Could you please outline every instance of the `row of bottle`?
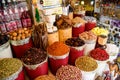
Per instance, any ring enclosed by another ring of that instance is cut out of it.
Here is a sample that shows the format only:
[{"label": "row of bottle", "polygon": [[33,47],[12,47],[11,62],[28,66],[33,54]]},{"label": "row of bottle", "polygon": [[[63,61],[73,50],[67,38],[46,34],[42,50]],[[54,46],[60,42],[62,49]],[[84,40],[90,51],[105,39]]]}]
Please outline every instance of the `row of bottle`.
[{"label": "row of bottle", "polygon": [[0,29],[2,33],[4,33],[12,31],[17,29],[18,28],[27,27],[31,27],[32,25],[30,16],[28,10],[27,6],[25,7],[20,7],[16,6],[18,5],[16,0],[10,1],[12,0],[7,0],[7,2],[4,0],[2,0],[2,7],[0,7]]}]

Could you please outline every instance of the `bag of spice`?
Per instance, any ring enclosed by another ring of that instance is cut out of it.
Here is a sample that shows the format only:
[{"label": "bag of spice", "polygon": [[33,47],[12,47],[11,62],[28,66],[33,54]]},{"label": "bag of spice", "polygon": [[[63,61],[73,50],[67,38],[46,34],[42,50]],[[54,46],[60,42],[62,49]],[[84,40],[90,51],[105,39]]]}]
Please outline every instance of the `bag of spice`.
[{"label": "bag of spice", "polygon": [[77,58],[75,62],[75,65],[81,70],[82,74],[82,80],[94,80],[96,74],[96,70],[98,66],[97,62],[92,58],[87,56],[84,56]]},{"label": "bag of spice", "polygon": [[43,23],[43,22],[39,24],[34,26],[33,37],[34,46],[37,48],[39,48],[45,50],[46,50],[46,49],[48,45],[48,39],[47,28],[46,23]]},{"label": "bag of spice", "polygon": [[48,72],[48,64],[47,57],[47,53],[39,49],[35,48],[30,48],[30,50],[29,48],[21,58],[21,60],[22,60],[25,67],[25,69],[27,73],[31,80],[33,80],[37,77],[42,75],[46,75]]},{"label": "bag of spice", "polygon": [[69,54],[69,50],[70,50],[68,46],[61,42],[55,42],[47,48],[47,51],[49,59],[51,72],[54,74],[56,74],[57,69],[61,67],[63,65],[67,65],[68,63]]},{"label": "bag of spice", "polygon": [[24,80],[24,73],[22,69],[23,65],[22,67],[22,63],[19,59],[11,58],[3,58],[5,59],[1,59],[0,62],[0,80]]},{"label": "bag of spice", "polygon": [[0,58],[12,58],[12,56],[13,58],[12,53],[9,41],[9,37],[6,35],[4,35],[0,34]]},{"label": "bag of spice", "polygon": [[34,79],[37,80],[56,80],[56,78],[52,75],[44,75],[40,76]]},{"label": "bag of spice", "polygon": [[65,41],[66,45],[70,46],[70,50],[69,59],[69,64],[74,65],[75,65],[75,60],[79,57],[84,55],[84,52],[85,42],[79,38],[75,37],[71,38],[70,38]]},{"label": "bag of spice", "polygon": [[74,66],[68,65],[67,65],[60,67],[57,71],[56,76],[57,80],[82,80],[82,74],[79,68],[78,68]]},{"label": "bag of spice", "polygon": [[109,58],[109,54],[103,49],[99,48],[95,48],[97,49],[92,50],[89,55],[97,61],[98,65],[97,74],[102,75],[102,73],[104,70],[106,66],[106,62],[107,62]]},{"label": "bag of spice", "polygon": [[85,42],[84,54],[87,55],[91,52],[90,51],[94,49],[96,44],[97,37],[93,32],[89,31],[86,31],[80,34],[79,35],[80,39],[84,40]]},{"label": "bag of spice", "polygon": [[97,23],[96,18],[88,16],[85,16],[85,20],[88,22],[85,24],[85,31],[88,31],[92,29],[96,26]]},{"label": "bag of spice", "polygon": [[31,33],[32,33],[30,29],[24,28],[20,29],[18,29],[18,30],[10,33],[11,43],[12,46],[11,46],[13,50],[13,52],[17,58],[21,58],[21,56],[23,56],[26,50],[33,46],[32,40],[31,37]]},{"label": "bag of spice", "polygon": [[68,18],[70,17],[66,16],[61,16],[56,22],[58,29],[59,35],[59,39],[61,42],[65,42],[67,39],[72,37],[72,28],[73,24],[72,26],[72,20]]},{"label": "bag of spice", "polygon": [[57,27],[53,26],[52,27],[48,25],[50,27],[47,27],[48,35],[48,45],[50,45],[57,41],[59,41],[59,36]]},{"label": "bag of spice", "polygon": [[80,33],[84,32],[85,30],[85,25],[86,21],[79,17],[75,17],[72,21],[74,25],[72,28],[72,37],[78,37]]}]

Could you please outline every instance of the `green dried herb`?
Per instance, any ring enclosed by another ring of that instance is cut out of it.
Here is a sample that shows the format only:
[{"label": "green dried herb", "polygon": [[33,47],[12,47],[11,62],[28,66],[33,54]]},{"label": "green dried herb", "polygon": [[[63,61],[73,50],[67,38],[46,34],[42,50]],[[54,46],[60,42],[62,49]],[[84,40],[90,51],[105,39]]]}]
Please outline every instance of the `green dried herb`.
[{"label": "green dried herb", "polygon": [[22,68],[22,63],[19,59],[11,58],[5,58],[1,60],[0,61],[0,80],[3,78],[6,78],[10,76],[16,72],[20,69],[21,66]]}]

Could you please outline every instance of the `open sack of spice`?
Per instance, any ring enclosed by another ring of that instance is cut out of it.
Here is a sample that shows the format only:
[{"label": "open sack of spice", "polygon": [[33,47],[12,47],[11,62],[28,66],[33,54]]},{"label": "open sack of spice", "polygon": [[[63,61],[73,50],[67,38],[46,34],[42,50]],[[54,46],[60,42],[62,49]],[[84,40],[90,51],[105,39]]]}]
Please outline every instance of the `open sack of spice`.
[{"label": "open sack of spice", "polygon": [[40,49],[35,48],[31,48],[27,50],[25,54],[21,57],[21,59],[25,67],[25,69],[30,79],[32,80],[39,76],[48,74],[48,68],[47,53],[46,52]]},{"label": "open sack of spice", "polygon": [[24,73],[22,67],[23,67],[22,63],[19,59],[13,58],[3,58],[5,59],[1,59],[0,62],[0,80],[24,80]]},{"label": "open sack of spice", "polygon": [[46,50],[46,49],[48,45],[48,39],[47,28],[46,23],[41,23],[39,24],[34,26],[33,35],[33,39],[34,45],[36,48],[40,48],[41,49]]}]

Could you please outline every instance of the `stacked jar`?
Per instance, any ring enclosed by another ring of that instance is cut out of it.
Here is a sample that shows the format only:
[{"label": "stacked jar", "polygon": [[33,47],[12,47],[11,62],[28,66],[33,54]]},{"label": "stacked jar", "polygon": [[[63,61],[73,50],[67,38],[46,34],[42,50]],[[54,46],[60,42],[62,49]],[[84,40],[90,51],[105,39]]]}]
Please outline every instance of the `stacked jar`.
[{"label": "stacked jar", "polygon": [[12,53],[9,41],[9,37],[6,35],[1,35],[0,33],[0,58],[12,58],[12,56],[13,58]]},{"label": "stacked jar", "polygon": [[67,39],[65,43],[69,46],[70,46],[70,50],[69,59],[69,64],[74,65],[75,65],[75,60],[79,57],[83,56],[84,54],[84,52],[85,42],[79,38],[75,37],[73,38],[71,38]]},{"label": "stacked jar", "polygon": [[47,57],[47,53],[39,49],[35,48],[30,48],[30,49],[25,52],[25,53],[21,58],[22,62],[23,61],[25,68],[26,71],[31,80],[32,80],[41,75],[46,75],[48,72],[48,64]]},{"label": "stacked jar", "polygon": [[21,28],[23,29],[19,29],[10,33],[11,43],[13,51],[13,52],[17,58],[20,58],[23,54],[24,56],[25,51],[31,47],[33,46],[32,40],[31,37],[32,32],[31,29],[25,28]]},{"label": "stacked jar", "polygon": [[94,26],[95,28],[97,23],[96,18],[88,16],[85,16],[85,20],[88,22],[85,24],[85,31],[88,31],[94,28]]},{"label": "stacked jar", "polygon": [[50,69],[53,74],[56,74],[57,69],[61,67],[63,65],[67,65],[68,64],[69,54],[69,50],[70,50],[68,46],[61,42],[55,42],[47,48],[47,51],[49,59],[50,65]]},{"label": "stacked jar", "polygon": [[75,17],[72,21],[74,25],[72,28],[72,37],[78,37],[80,33],[84,32],[85,30],[85,25],[86,21],[79,17]]}]

